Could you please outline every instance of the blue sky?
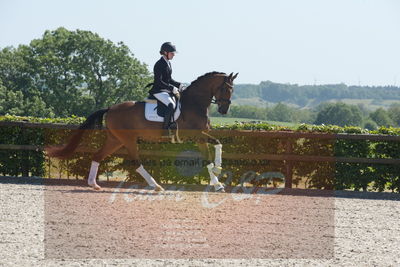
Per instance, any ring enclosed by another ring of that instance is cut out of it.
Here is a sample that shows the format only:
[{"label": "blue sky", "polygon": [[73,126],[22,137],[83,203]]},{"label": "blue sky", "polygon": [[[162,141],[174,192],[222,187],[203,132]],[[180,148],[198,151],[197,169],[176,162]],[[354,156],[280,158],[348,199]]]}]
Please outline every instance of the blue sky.
[{"label": "blue sky", "polygon": [[188,82],[209,71],[240,72],[236,83],[257,83],[268,80],[284,83],[311,84],[344,83],[351,85],[400,85],[400,1],[392,0],[212,0],[191,1],[177,0],[160,1],[150,0],[108,0],[0,0],[0,47],[28,44],[32,39],[39,38],[46,29],[53,30],[61,26],[71,30],[79,29],[92,31],[114,42],[123,41],[139,60],[147,64],[151,71],[155,61],[159,58],[158,50],[162,42],[170,41],[176,44],[179,54],[173,59],[174,78],[179,81]]}]

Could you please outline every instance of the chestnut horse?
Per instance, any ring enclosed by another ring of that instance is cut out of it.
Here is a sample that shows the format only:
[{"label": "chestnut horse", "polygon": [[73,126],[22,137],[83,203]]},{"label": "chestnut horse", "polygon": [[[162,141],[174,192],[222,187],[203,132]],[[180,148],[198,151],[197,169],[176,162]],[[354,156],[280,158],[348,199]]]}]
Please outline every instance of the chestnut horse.
[{"label": "chestnut horse", "polygon": [[[67,158],[76,150],[85,130],[94,128],[97,122],[101,122],[105,113],[105,118],[107,138],[104,144],[93,156],[88,178],[88,184],[96,190],[101,189],[96,182],[99,163],[105,158],[124,146],[127,150],[136,170],[156,192],[164,190],[144,168],[139,159],[137,142],[138,138],[145,140],[160,140],[163,132],[161,122],[147,121],[144,116],[145,102],[135,102],[131,101],[117,104],[106,109],[99,110],[90,115],[79,127],[71,137],[68,144],[61,146],[46,147],[47,154],[52,157]],[[215,191],[224,192],[224,188],[217,178],[221,171],[222,157],[222,145],[219,140],[211,136],[207,132],[210,128],[210,121],[208,115],[208,110],[213,100],[218,106],[218,112],[225,115],[230,107],[233,90],[233,82],[237,75],[214,72],[210,72],[198,78],[188,86],[186,90],[181,93],[181,114],[176,122],[179,129],[179,133],[183,133],[183,138],[190,136],[195,139],[200,151],[209,162],[207,166],[210,177],[210,185],[214,186]],[[215,161],[212,163],[212,156],[208,149],[208,142],[213,143],[215,147]]]}]

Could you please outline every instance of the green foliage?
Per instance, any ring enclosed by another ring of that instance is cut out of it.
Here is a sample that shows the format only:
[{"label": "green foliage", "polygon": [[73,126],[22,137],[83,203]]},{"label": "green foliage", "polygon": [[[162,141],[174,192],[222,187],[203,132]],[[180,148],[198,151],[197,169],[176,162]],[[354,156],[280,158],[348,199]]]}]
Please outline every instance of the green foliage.
[{"label": "green foliage", "polygon": [[[394,191],[400,192],[400,165],[378,165],[375,170],[376,174],[376,178],[374,181],[374,188],[380,191],[387,189]],[[400,142],[380,141],[382,142],[377,142],[373,148],[373,153],[379,158],[400,158]],[[400,128],[391,128],[381,127],[374,133],[378,134],[393,135],[397,136],[400,135]]]},{"label": "green foliage", "polygon": [[[283,122],[306,123],[312,123],[315,119],[315,114],[310,110],[301,110],[297,108],[291,107],[283,103],[278,103],[271,108],[269,107],[262,108],[254,106],[242,105],[234,105],[230,106],[230,109],[228,114],[223,117],[240,118],[247,118],[257,120],[266,120]],[[210,116],[215,117],[221,117],[222,115],[217,112],[216,106],[211,106],[210,111]]]},{"label": "green foliage", "polygon": [[4,114],[6,113],[14,115],[19,115],[23,113],[23,95],[21,91],[17,91],[15,92],[7,90],[7,88],[2,85],[0,79],[0,114]]},{"label": "green foliage", "polygon": [[[3,175],[8,175],[17,176],[21,175],[26,176],[44,176],[44,155],[42,151],[14,150],[0,150],[0,173]],[[44,137],[43,130],[39,129],[29,129],[13,126],[15,127],[0,127],[0,144],[25,145],[29,145],[44,146]]]},{"label": "green foliage", "polygon": [[[362,189],[366,192],[369,185],[373,180],[372,172],[370,166],[366,164],[358,163],[343,163],[339,162],[335,164],[336,169],[335,178],[336,188],[341,189],[349,188],[353,188],[356,190]],[[364,158],[369,158],[372,156],[371,149],[371,142],[364,140],[340,140],[340,139],[336,141],[335,148],[335,157]]]},{"label": "green foliage", "polygon": [[239,122],[229,125],[224,124],[218,125],[220,124],[213,125],[213,129],[218,130],[247,130],[258,131],[277,130],[290,130],[290,128],[288,127],[272,125],[267,123],[261,122],[256,123],[248,122]]},{"label": "green foliage", "polygon": [[[228,115],[224,115],[224,117],[239,118],[246,118],[262,120],[266,120],[267,116],[268,108],[261,108],[253,106],[241,105],[231,105],[229,111]],[[210,116],[215,117],[222,117],[222,115],[217,111],[217,107],[213,105],[213,106],[210,107],[210,113],[209,111]]]},{"label": "green foliage", "polygon": [[328,104],[319,111],[315,123],[318,124],[327,124],[343,126],[361,126],[362,119],[362,115],[358,107],[353,105],[348,105],[344,103],[338,103]]},{"label": "green foliage", "polygon": [[286,105],[282,103],[278,103],[278,104],[274,106],[268,114],[268,118],[269,120],[278,121],[289,122],[294,121],[294,118],[295,110]]},{"label": "green foliage", "polygon": [[387,111],[382,108],[379,108],[373,112],[370,113],[369,116],[378,126],[382,126],[387,127],[394,126],[394,124]]},{"label": "green foliage", "polygon": [[363,129],[364,128],[368,130],[375,130],[379,127],[378,126],[376,122],[370,119],[367,119],[364,123]]},{"label": "green foliage", "polygon": [[66,118],[40,118],[28,116],[26,116],[4,115],[6,116],[0,116],[0,123],[1,121],[12,122],[25,122],[43,124],[53,123],[54,124],[78,125],[85,121],[85,118],[81,117],[73,116]]},{"label": "green foliage", "polygon": [[5,88],[1,88],[0,94],[10,101],[0,103],[0,114],[23,115],[33,115],[39,117],[67,117],[71,115],[85,116],[94,111],[126,100],[139,100],[148,94],[144,89],[145,85],[152,79],[145,64],[140,63],[123,43],[115,44],[89,31],[69,31],[64,28],[59,28],[54,31],[46,31],[41,39],[35,39],[28,45],[22,45],[17,48],[5,48],[0,51],[0,78]]},{"label": "green foliage", "polygon": [[[324,124],[337,124],[336,120],[343,125],[363,126],[368,118],[371,108],[377,109],[376,105],[387,108],[392,101],[400,101],[400,88],[392,86],[379,87],[357,86],[347,86],[344,84],[322,85],[310,85],[300,86],[296,84],[281,84],[268,81],[262,82],[258,85],[246,84],[241,84],[235,85],[235,89],[234,98],[237,103],[248,103],[244,100],[259,99],[269,105],[275,103],[278,105],[283,103],[289,107],[293,104],[299,108],[288,108],[282,109],[282,112],[277,112],[266,109],[267,116],[266,120],[281,120],[293,122],[298,122],[313,123],[317,121],[317,113],[327,106],[331,106],[332,102],[336,102],[341,100],[346,101],[351,110],[350,116],[360,112],[361,119],[356,121],[359,117],[358,115],[350,120],[343,121],[339,119],[342,114],[334,114],[334,121],[329,119],[327,115],[320,118]],[[387,120],[387,116],[381,121],[378,117],[376,123],[379,125],[390,125],[400,127],[400,103],[390,105],[388,111],[390,120]],[[373,127],[374,123],[368,123],[367,127]],[[262,119],[258,117],[253,119]],[[350,107],[354,105],[358,107]]]},{"label": "green foliage", "polygon": [[390,118],[393,123],[394,126],[399,127],[400,127],[400,104],[392,104],[388,110],[389,111],[387,111]]},{"label": "green foliage", "polygon": [[251,106],[231,106],[229,112],[229,116],[231,117],[235,117],[248,118],[264,120],[267,118],[266,114],[266,110],[264,109]]},{"label": "green foliage", "polygon": [[51,109],[47,108],[45,102],[37,96],[30,96],[30,98],[25,98],[23,92],[18,90],[13,91],[8,89],[2,85],[0,78],[0,114],[19,115],[29,114],[34,115],[38,117],[53,116]]},{"label": "green foliage", "polygon": [[365,99],[388,100],[400,100],[400,88],[393,86],[380,86],[376,87],[364,86],[348,86],[344,84],[320,85],[308,85],[300,86],[296,84],[282,84],[269,81],[263,81],[259,85],[247,84],[240,84],[235,86],[235,93],[237,97],[246,98],[254,98],[258,97],[271,103],[276,103],[283,102],[297,105],[301,107],[308,106],[309,102],[312,102],[313,106],[315,106],[323,102],[341,99]]},{"label": "green foliage", "polygon": [[[222,164],[226,174],[221,179],[234,185],[240,183],[243,178],[243,174],[249,171],[257,176],[267,172],[277,172],[286,173],[285,162],[281,160],[266,161],[261,159],[251,159],[251,154],[269,154],[280,155],[288,153],[287,148],[291,147],[291,154],[298,155],[327,157],[333,159],[338,158],[400,158],[400,142],[344,139],[337,139],[334,134],[376,134],[400,136],[400,128],[386,128],[382,127],[375,131],[370,131],[357,127],[342,127],[331,125],[314,125],[302,124],[295,128],[277,126],[266,123],[237,123],[232,125],[214,125],[211,134],[221,140],[224,145],[224,153],[234,154],[238,157],[225,159]],[[372,188],[379,191],[388,190],[400,192],[400,170],[398,165],[347,163],[331,161],[326,162],[292,161],[294,177],[293,184],[298,185],[302,180],[307,188],[368,190]],[[146,168],[161,182],[186,183],[206,183],[209,179],[207,172],[204,167],[201,172],[194,175],[183,175],[173,160],[180,157],[183,151],[198,151],[197,147],[191,142],[180,145],[139,142],[140,150],[169,151],[172,155],[155,157],[143,155],[141,158]],[[67,140],[72,130],[62,129],[27,128],[12,126],[1,126],[0,131],[0,144],[38,145],[61,144]],[[41,176],[45,175],[45,159],[43,151],[26,151],[0,150],[0,174],[5,175],[32,175]],[[91,158],[91,153],[76,153],[70,160],[58,162],[58,167],[76,177],[86,177],[90,166]],[[100,173],[120,171],[128,171],[128,177],[131,181],[144,182],[133,169],[127,156],[118,156],[114,155],[107,158],[100,166]],[[83,118],[76,117],[51,119],[11,116],[0,116],[0,121],[15,121],[35,123],[59,123],[76,125],[82,122]],[[312,138],[262,137],[257,133],[262,131],[285,132],[324,133],[328,138]],[[94,150],[99,148],[104,141],[105,132],[101,130],[88,130],[84,137],[83,146]],[[243,135],[234,132],[238,130],[247,130],[248,134]],[[257,184],[262,184],[268,181],[260,179]]]}]

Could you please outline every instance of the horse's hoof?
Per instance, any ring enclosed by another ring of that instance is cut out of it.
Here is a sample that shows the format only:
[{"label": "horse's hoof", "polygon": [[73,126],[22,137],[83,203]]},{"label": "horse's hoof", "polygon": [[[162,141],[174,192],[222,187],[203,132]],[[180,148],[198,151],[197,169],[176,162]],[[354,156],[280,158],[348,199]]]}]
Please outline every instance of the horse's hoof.
[{"label": "horse's hoof", "polygon": [[184,143],[183,142],[179,137],[178,135],[175,135],[174,140],[175,138],[175,143],[180,144]]},{"label": "horse's hoof", "polygon": [[154,189],[154,191],[159,192],[166,191],[162,188],[164,187],[159,186],[161,185],[156,185]]},{"label": "horse's hoof", "polygon": [[224,187],[221,183],[216,184],[214,186],[215,192],[225,193],[223,192],[225,192]]},{"label": "horse's hoof", "polygon": [[93,188],[93,189],[97,191],[101,190],[101,187],[99,185],[95,184],[89,184],[89,186]]}]

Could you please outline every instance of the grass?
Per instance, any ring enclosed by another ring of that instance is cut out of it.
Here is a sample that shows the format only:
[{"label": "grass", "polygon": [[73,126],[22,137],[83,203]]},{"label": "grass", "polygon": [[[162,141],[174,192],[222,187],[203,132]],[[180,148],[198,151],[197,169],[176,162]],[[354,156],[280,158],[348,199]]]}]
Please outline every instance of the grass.
[{"label": "grass", "polygon": [[299,125],[296,123],[284,122],[270,121],[253,119],[245,118],[240,118],[220,117],[211,117],[210,120],[211,120],[211,124],[233,124],[237,122],[252,122],[256,121],[259,122],[263,122],[274,125],[280,126],[291,127],[295,127]]}]

